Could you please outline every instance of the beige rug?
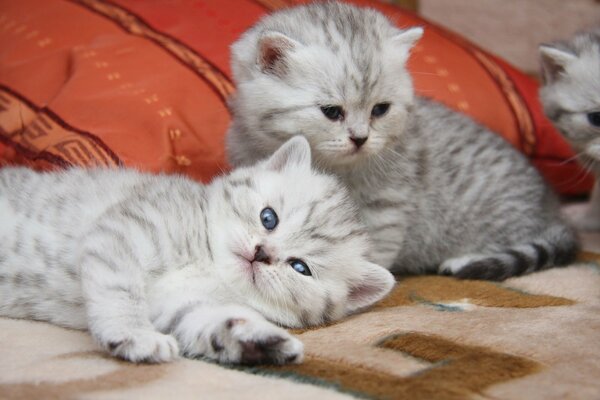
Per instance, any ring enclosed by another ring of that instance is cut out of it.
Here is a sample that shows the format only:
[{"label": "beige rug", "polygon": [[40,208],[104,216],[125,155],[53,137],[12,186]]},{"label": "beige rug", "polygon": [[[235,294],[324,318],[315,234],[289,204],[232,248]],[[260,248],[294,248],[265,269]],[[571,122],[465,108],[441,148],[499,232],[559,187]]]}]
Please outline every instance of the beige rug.
[{"label": "beige rug", "polygon": [[307,360],[300,366],[272,368],[228,368],[198,360],[184,360],[164,365],[135,365],[112,359],[102,354],[85,332],[67,330],[43,323],[0,318],[0,399],[7,399],[143,399],[347,399],[353,396],[382,399],[600,399],[600,269],[595,262],[600,256],[583,252],[581,262],[567,268],[550,270],[509,280],[502,284],[474,281],[458,281],[451,278],[431,276],[402,279],[390,297],[374,309],[331,326],[297,333],[306,345]]}]

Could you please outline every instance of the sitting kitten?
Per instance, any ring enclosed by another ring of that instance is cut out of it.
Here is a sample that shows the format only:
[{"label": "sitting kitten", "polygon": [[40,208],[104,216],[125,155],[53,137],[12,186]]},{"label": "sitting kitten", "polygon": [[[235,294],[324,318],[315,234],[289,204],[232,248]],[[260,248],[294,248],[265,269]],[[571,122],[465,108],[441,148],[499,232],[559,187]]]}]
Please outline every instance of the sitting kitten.
[{"label": "sitting kitten", "polygon": [[584,213],[572,214],[572,218],[577,227],[583,230],[600,231],[600,189],[598,185],[600,174],[600,30],[578,34],[571,42],[559,42],[540,46],[543,86],[540,91],[540,97],[547,115],[561,132],[577,153],[582,164],[596,175],[596,183],[592,192],[590,203]]},{"label": "sitting kitten", "polygon": [[375,244],[371,260],[396,272],[417,273],[436,271],[464,278],[501,280],[511,276],[555,265],[565,265],[574,259],[577,248],[576,236],[560,219],[557,200],[538,173],[525,158],[501,138],[466,117],[432,101],[415,97],[405,64],[412,46],[422,35],[422,28],[399,30],[385,17],[374,10],[330,2],[282,10],[266,17],[242,36],[232,47],[232,68],[239,92],[231,101],[234,119],[228,133],[228,154],[233,165],[246,165],[272,152],[292,135],[303,134],[311,144],[315,164],[340,176],[357,201]]},{"label": "sitting kitten", "polygon": [[24,168],[3,168],[0,173],[0,316],[48,321],[68,328],[88,329],[100,345],[114,355],[135,362],[163,362],[173,360],[180,352],[187,356],[204,356],[224,363],[301,362],[303,353],[303,343],[271,322],[292,327],[303,327],[331,322],[374,303],[390,291],[395,281],[388,271],[365,260],[369,245],[365,227],[359,222],[357,211],[343,186],[334,178],[311,170],[310,146],[300,137],[289,140],[268,160],[251,167],[239,169],[204,186],[182,177],[152,175],[130,170],[71,170],[41,174]]}]

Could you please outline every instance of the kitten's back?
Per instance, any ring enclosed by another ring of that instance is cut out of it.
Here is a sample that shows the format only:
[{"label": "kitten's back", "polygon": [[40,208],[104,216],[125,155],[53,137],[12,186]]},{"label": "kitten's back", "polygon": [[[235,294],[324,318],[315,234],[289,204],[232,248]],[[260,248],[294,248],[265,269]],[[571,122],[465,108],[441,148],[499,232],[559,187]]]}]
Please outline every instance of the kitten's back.
[{"label": "kitten's back", "polygon": [[0,315],[41,320],[51,320],[61,325],[82,329],[87,328],[80,287],[78,267],[81,240],[92,224],[113,205],[132,195],[139,186],[151,184],[152,178],[134,171],[97,169],[89,171],[77,168],[41,174],[25,168],[4,167],[0,171],[0,299]]}]

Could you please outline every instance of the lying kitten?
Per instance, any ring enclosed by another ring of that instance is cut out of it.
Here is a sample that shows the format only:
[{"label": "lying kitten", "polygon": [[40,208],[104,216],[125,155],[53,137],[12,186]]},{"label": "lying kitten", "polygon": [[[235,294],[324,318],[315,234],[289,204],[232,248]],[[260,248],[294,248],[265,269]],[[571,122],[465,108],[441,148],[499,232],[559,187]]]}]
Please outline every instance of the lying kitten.
[{"label": "lying kitten", "polygon": [[334,178],[311,170],[310,146],[302,137],[291,139],[268,160],[252,167],[239,169],[204,186],[182,177],[150,175],[130,170],[71,170],[41,174],[22,168],[3,168],[0,173],[0,316],[48,321],[68,328],[88,329],[100,345],[114,355],[135,362],[163,362],[173,360],[180,352],[187,356],[204,356],[224,363],[301,362],[303,353],[303,343],[271,322],[292,327],[304,327],[333,321],[374,303],[390,291],[395,281],[388,271],[365,260],[368,244],[366,232],[344,187]]},{"label": "lying kitten", "polygon": [[231,103],[235,117],[228,133],[228,154],[233,165],[245,165],[272,152],[289,137],[301,133],[312,146],[315,163],[340,176],[358,202],[375,244],[371,259],[398,272],[417,273],[436,271],[464,278],[501,280],[511,276],[555,265],[565,265],[574,259],[578,247],[574,232],[561,221],[555,196],[527,160],[502,139],[466,117],[434,102],[414,96],[411,80],[405,66],[411,47],[422,35],[422,28],[398,30],[381,14],[373,10],[331,2],[286,9],[266,17],[242,36],[232,47],[232,67],[238,91]]},{"label": "lying kitten", "polygon": [[[600,175],[600,30],[578,34],[571,42],[559,42],[540,46],[543,86],[540,91],[540,97],[547,115],[579,155],[580,162],[595,174],[597,182]],[[600,231],[600,189],[596,181],[591,197],[590,203],[585,213],[571,214],[573,221],[581,230]]]}]

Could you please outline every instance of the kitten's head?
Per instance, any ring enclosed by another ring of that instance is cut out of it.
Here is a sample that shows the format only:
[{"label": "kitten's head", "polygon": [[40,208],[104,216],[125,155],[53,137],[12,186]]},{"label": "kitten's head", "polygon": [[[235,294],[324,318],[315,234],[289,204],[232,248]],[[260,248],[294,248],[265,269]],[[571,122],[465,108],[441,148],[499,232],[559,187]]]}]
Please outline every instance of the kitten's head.
[{"label": "kitten's head", "polygon": [[334,2],[325,2],[296,7],[278,12],[266,17],[241,37],[232,47],[232,67],[238,91],[232,102],[235,118],[229,136],[229,154],[233,164],[243,164],[248,158],[247,149],[269,153],[290,137],[300,134],[308,139],[318,165],[339,166],[356,163],[377,155],[393,139],[402,134],[414,95],[411,80],[405,66],[411,46],[423,35],[422,27],[400,31],[382,14],[372,9],[356,7]]},{"label": "kitten's head", "polygon": [[574,148],[578,152],[595,160],[600,160],[600,30],[579,34],[570,42],[559,42],[540,46],[543,86],[540,91],[540,96],[546,113]]},{"label": "kitten's head", "polygon": [[288,141],[268,159],[252,167],[235,169],[229,176],[214,181],[211,202],[220,204],[210,215],[210,245],[218,272],[225,285],[244,299],[251,306],[271,320],[290,327],[316,325],[335,320],[372,304],[387,294],[394,284],[393,276],[385,269],[368,261],[369,239],[358,213],[346,190],[334,177],[320,173],[311,168],[310,148],[306,140],[299,136]]}]

